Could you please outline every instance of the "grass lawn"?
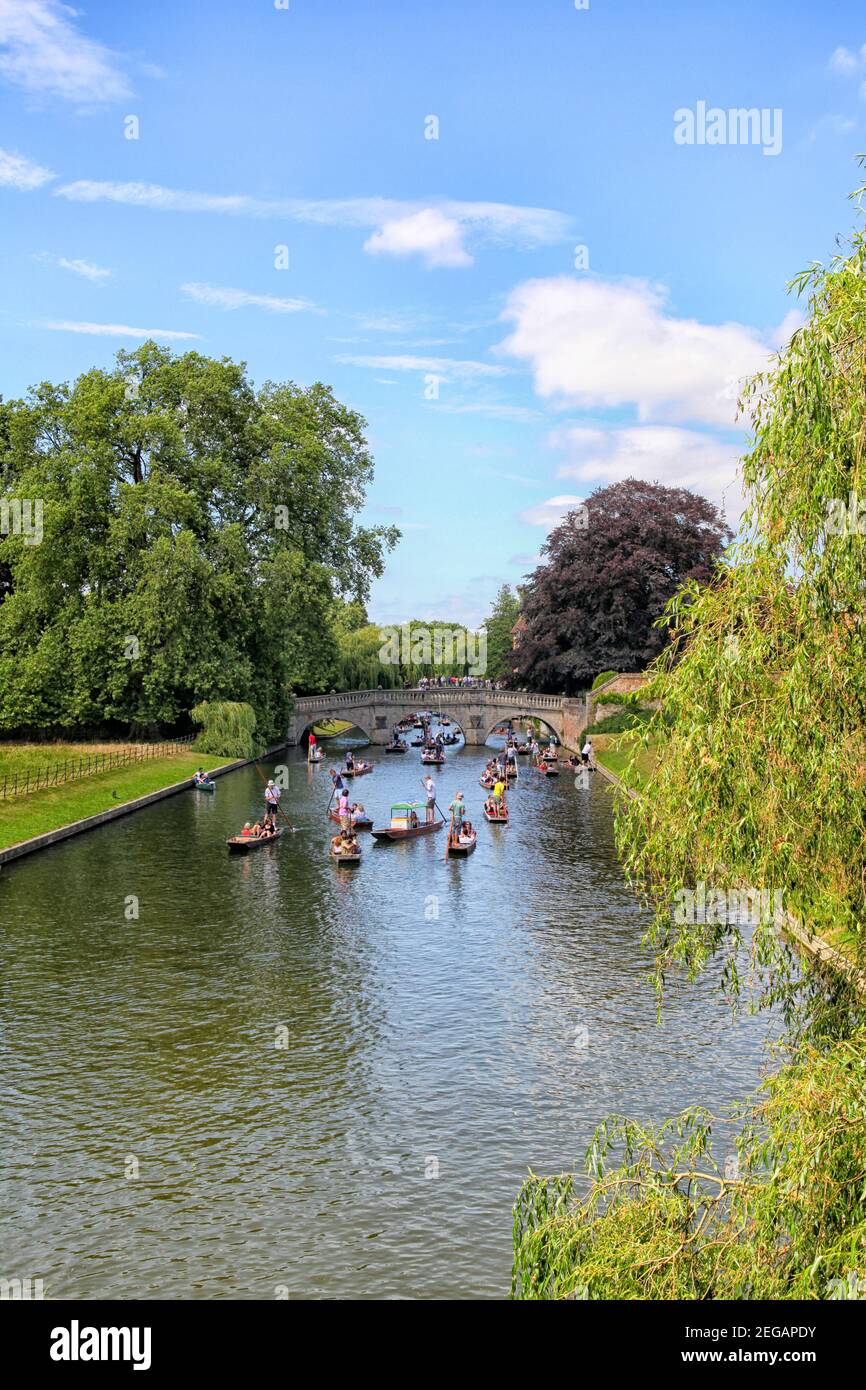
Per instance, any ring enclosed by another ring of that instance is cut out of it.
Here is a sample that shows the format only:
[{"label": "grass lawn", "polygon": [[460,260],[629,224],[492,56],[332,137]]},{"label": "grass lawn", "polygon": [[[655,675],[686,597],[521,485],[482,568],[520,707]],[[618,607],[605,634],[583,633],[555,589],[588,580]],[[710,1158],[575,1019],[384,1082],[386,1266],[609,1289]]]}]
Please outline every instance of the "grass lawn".
[{"label": "grass lawn", "polygon": [[36,743],[18,742],[0,743],[0,786],[4,777],[39,772],[43,773],[67,762],[73,764],[107,754],[116,755],[141,748],[142,744],[116,742],[86,743],[64,742]]},{"label": "grass lawn", "polygon": [[355,726],[345,721],[335,720],[326,720],[314,726],[313,731],[317,738],[324,738],[335,737]]},{"label": "grass lawn", "polygon": [[201,754],[184,751],[130,766],[86,777],[60,786],[0,801],[0,849],[4,848],[106,810],[192,776],[199,766],[217,766],[220,762],[204,759]]},{"label": "grass lawn", "polygon": [[[617,776],[621,776],[631,759],[634,745],[628,734],[611,734],[607,735],[591,735],[597,761]],[[636,769],[638,786],[652,774],[655,763],[655,755],[652,745],[648,748],[641,748],[638,755]]]}]

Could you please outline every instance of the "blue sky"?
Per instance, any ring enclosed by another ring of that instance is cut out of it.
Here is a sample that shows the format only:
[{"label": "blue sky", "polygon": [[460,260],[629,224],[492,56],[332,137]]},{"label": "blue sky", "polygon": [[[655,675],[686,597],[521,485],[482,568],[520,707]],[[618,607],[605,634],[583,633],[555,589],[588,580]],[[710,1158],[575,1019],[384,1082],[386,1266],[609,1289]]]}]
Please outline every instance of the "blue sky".
[{"label": "blue sky", "polygon": [[[0,303],[0,392],[9,399],[41,379],[68,379],[152,333],[159,341],[247,361],[253,379],[324,380],[366,417],[377,469],[366,515],[405,531],[369,606],[373,619],[387,624],[412,616],[478,622],[501,582],[521,579],[558,515],[597,486],[631,474],[697,488],[739,515],[736,460],[745,436],[733,417],[737,380],[762,365],[797,321],[784,283],[812,260],[826,260],[855,217],[846,195],[859,181],[854,155],[866,148],[866,17],[853,0],[732,0],[720,6],[641,0],[460,0],[290,0],[286,9],[269,0],[93,0],[70,9],[53,0],[0,0],[0,193],[3,293]],[[710,109],[758,108],[782,133],[777,154],[766,139],[677,144],[675,111],[697,112],[700,101]],[[288,248],[288,269],[276,268],[279,246]]]}]

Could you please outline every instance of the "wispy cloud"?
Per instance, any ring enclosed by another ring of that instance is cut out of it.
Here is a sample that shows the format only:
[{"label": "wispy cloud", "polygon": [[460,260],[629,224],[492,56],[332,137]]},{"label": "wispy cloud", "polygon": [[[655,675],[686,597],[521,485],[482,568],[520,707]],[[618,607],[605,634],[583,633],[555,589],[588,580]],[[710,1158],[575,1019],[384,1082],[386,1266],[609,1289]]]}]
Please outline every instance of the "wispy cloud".
[{"label": "wispy cloud", "polygon": [[99,282],[111,277],[113,272],[109,269],[101,267],[82,259],[71,259],[45,252],[35,253],[33,259],[42,263],[50,264],[69,271],[95,282]]},{"label": "wispy cloud", "polygon": [[437,402],[435,408],[443,413],[461,415],[479,415],[514,423],[532,423],[542,418],[541,412],[530,408],[493,402],[489,403],[482,402],[458,404],[450,404],[443,402]]},{"label": "wispy cloud", "polygon": [[199,338],[198,334],[182,331],[153,328],[140,328],[115,324],[105,324],[83,321],[58,320],[60,321],[41,321],[38,326],[47,330],[99,336],[126,337],[139,339],[174,340],[187,340]]},{"label": "wispy cloud", "polygon": [[103,45],[84,36],[76,26],[77,12],[56,0],[0,0],[0,76],[31,93],[57,96],[70,101],[89,104],[115,101],[130,94],[127,81],[117,65],[116,57]]},{"label": "wispy cloud", "polygon": [[866,43],[864,43],[857,52],[853,51],[844,46],[838,46],[830,58],[829,66],[832,71],[845,76],[852,76],[866,69]]},{"label": "wispy cloud", "polygon": [[257,307],[273,313],[291,313],[303,311],[322,313],[311,302],[302,299],[284,298],[252,293],[240,289],[214,286],[204,283],[188,282],[181,286],[182,293],[196,301],[226,310],[234,310],[248,306]]},{"label": "wispy cloud", "polygon": [[171,212],[220,214],[253,217],[278,217],[303,223],[376,229],[364,245],[369,254],[418,255],[429,265],[468,265],[472,258],[464,243],[468,239],[479,245],[498,245],[526,248],[559,242],[569,235],[572,218],[553,210],[505,204],[438,199],[401,201],[377,197],[345,199],[264,199],[244,194],[212,194],[136,182],[76,180],[56,189],[57,195],[77,202],[107,202]]},{"label": "wispy cloud", "polygon": [[57,176],[53,172],[24,157],[0,148],[0,185],[14,187],[21,191],[33,191]]},{"label": "wispy cloud", "polygon": [[510,369],[477,361],[432,357],[421,357],[409,355],[387,355],[381,356],[340,354],[334,360],[345,365],[352,365],[382,370],[406,371],[430,373],[445,378],[493,377],[505,375]]},{"label": "wispy cloud", "polygon": [[559,524],[570,511],[582,504],[583,498],[571,495],[560,495],[548,499],[542,503],[519,512],[519,519],[527,524],[542,526],[550,530]]}]

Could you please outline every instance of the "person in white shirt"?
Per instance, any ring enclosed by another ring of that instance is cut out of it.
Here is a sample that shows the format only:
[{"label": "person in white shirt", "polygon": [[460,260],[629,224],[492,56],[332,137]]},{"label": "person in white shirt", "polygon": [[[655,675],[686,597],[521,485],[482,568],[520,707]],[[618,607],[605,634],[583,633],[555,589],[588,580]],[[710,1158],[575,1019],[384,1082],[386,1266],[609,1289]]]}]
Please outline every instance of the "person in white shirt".
[{"label": "person in white shirt", "polygon": [[423,781],[427,799],[426,806],[426,817],[427,823],[431,823],[435,819],[436,797],[436,789],[432,777],[428,774]]},{"label": "person in white shirt", "polygon": [[275,824],[281,796],[281,789],[276,785],[272,779],[269,779],[265,791],[265,801],[266,805],[265,820]]},{"label": "person in white shirt", "polygon": [[590,767],[592,760],[592,745],[591,740],[588,736],[581,751],[584,764]]}]

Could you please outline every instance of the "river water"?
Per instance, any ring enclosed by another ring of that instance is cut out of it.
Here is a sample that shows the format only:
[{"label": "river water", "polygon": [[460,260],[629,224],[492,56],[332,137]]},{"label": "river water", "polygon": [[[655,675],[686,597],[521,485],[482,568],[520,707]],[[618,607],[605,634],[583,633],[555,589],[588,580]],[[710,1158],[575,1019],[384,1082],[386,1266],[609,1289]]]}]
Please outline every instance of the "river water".
[{"label": "river water", "polygon": [[[613,1111],[658,1120],[693,1102],[719,1108],[752,1090],[762,1073],[766,1018],[730,1018],[711,975],[672,991],[659,1028],[640,939],[647,922],[624,882],[612,845],[612,790],[599,774],[579,789],[569,775],[547,780],[522,764],[509,828],[488,825],[481,818],[483,749],[451,749],[436,778],[443,806],[461,786],[480,837],[473,857],[444,862],[445,834],[379,847],[366,835],[361,866],[339,868],[327,859],[329,782],[325,765],[309,770],[298,751],[280,756],[289,768],[286,805],[299,832],[247,858],[229,857],[224,842],[261,803],[261,782],[253,766],[220,779],[215,796],[190,791],[4,869],[0,878],[0,1019],[2,1023],[2,1128],[0,1135],[0,1277],[43,1278],[47,1298],[484,1298],[507,1294],[511,1259],[511,1205],[526,1171],[557,1172],[581,1158],[596,1123]],[[357,781],[355,793],[382,822],[392,801],[421,795],[419,750],[392,758],[375,749],[376,772]]]}]

